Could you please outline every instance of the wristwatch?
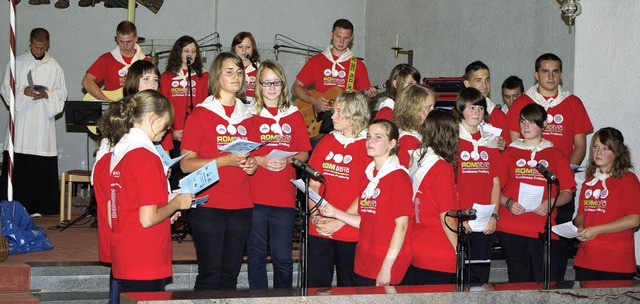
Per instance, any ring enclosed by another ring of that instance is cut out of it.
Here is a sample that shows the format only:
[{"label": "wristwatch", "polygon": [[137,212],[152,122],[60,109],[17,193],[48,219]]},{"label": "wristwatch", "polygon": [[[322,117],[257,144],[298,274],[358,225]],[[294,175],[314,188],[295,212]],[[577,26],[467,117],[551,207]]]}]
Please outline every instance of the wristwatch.
[{"label": "wristwatch", "polygon": [[495,213],[492,213],[491,217],[495,219],[497,222],[499,219],[499,214]]}]

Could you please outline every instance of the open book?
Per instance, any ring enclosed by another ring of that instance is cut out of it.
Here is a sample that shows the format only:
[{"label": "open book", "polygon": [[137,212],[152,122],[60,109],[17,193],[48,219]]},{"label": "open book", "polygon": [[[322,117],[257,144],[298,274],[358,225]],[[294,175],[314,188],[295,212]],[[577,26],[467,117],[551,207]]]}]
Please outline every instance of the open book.
[{"label": "open book", "polygon": [[161,157],[163,164],[168,168],[170,168],[177,164],[177,163],[189,154],[189,153],[184,154],[172,159],[166,152],[161,145],[155,145],[155,147],[157,151]]},{"label": "open book", "polygon": [[221,152],[227,152],[235,154],[246,154],[251,152],[268,143],[270,141],[266,141],[262,143],[258,143],[242,139],[237,139],[232,142],[221,149]]},{"label": "open book", "polygon": [[[186,176],[179,181],[179,188],[175,192],[182,193],[191,193],[196,194],[218,181],[219,178],[216,161],[214,160]],[[194,208],[198,205],[203,204],[207,201],[209,196],[208,195],[195,199],[191,207]]]}]

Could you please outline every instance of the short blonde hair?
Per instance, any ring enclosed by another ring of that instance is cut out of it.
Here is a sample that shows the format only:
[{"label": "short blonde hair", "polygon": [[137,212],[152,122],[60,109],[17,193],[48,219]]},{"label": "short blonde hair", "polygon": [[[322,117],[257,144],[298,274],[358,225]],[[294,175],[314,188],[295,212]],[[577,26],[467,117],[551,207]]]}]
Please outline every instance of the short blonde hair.
[{"label": "short blonde hair", "polygon": [[353,124],[354,136],[360,134],[368,125],[371,115],[367,101],[364,95],[357,91],[352,91],[348,92],[343,92],[338,95],[333,103],[342,103],[342,113],[345,118]]}]

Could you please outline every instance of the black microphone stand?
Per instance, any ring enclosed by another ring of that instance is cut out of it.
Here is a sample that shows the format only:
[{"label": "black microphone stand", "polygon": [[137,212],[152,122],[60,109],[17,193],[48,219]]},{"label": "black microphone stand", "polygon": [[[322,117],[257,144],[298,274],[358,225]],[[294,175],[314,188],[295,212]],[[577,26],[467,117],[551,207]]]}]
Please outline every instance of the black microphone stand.
[{"label": "black microphone stand", "polygon": [[551,213],[553,208],[551,200],[551,196],[552,186],[553,182],[547,178],[547,200],[548,204],[547,213],[547,218],[545,224],[544,233],[539,235],[543,240],[544,245],[543,258],[543,288],[547,291],[549,288],[551,278],[550,274],[551,268]]},{"label": "black microphone stand", "polygon": [[458,214],[457,219],[458,219],[457,232],[457,240],[456,253],[457,257],[456,270],[456,292],[460,292],[464,291],[464,277],[465,257],[465,253],[468,247],[468,235],[466,234],[463,222],[470,219],[470,217],[462,214]]},{"label": "black microphone stand", "polygon": [[192,71],[190,60],[187,60],[187,76],[188,80],[189,96],[189,102],[187,106],[187,109],[185,117],[185,123],[187,117],[193,110],[194,107],[193,102],[192,82],[191,69]]},{"label": "black microphone stand", "polygon": [[[304,197],[305,197],[303,204],[304,208],[302,212],[301,236],[300,249],[300,255],[299,260],[300,266],[298,271],[299,277],[298,277],[300,284],[299,284],[302,296],[307,296],[308,282],[308,276],[307,267],[309,228],[309,192],[310,175],[305,172],[305,193]],[[300,170],[303,172],[305,170]]]}]

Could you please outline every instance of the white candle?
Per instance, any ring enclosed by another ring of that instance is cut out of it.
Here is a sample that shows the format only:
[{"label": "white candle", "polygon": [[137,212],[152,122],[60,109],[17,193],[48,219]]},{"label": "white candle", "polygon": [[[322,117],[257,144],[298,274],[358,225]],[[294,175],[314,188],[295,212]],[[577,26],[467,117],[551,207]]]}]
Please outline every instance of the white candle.
[{"label": "white candle", "polygon": [[396,37],[395,46],[396,48],[399,47],[399,35],[397,32]]}]

